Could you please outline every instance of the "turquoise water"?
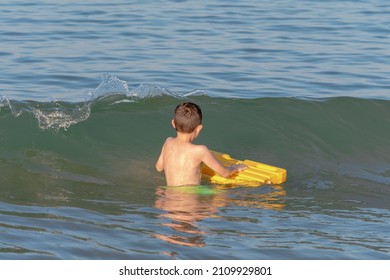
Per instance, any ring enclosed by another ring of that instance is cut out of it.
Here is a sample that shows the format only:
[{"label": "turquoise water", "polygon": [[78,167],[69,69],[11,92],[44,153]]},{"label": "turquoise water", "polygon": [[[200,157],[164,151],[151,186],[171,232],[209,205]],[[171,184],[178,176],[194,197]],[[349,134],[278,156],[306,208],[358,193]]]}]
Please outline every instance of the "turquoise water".
[{"label": "turquoise water", "polygon": [[[390,57],[388,53],[390,5],[383,1],[155,1],[151,2],[131,1],[95,1],[0,2],[1,74],[0,80],[0,259],[390,259],[390,108],[389,91]],[[250,159],[285,168],[288,172],[287,183],[254,187],[215,186],[203,180],[201,188],[166,188],[162,174],[155,171],[154,165],[164,139],[175,134],[169,123],[175,106],[181,101],[194,101],[202,107],[204,115],[204,129],[197,142],[240,159]]]}]

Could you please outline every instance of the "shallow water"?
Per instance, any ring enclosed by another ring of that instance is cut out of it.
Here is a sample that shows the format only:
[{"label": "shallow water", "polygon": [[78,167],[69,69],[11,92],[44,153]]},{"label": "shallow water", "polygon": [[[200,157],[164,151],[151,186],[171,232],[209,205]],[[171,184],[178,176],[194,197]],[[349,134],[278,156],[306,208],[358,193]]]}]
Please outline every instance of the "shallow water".
[{"label": "shallow water", "polygon": [[[197,102],[204,109],[204,129],[197,142],[206,143],[211,149],[230,153],[234,158],[250,159],[286,168],[288,172],[287,182],[279,186],[236,187],[209,185],[197,191],[190,188],[165,188],[163,176],[155,171],[154,164],[164,138],[174,133],[169,124],[173,109],[179,100],[170,96],[136,99],[122,95],[111,95],[88,103],[10,103],[20,111],[16,117],[7,106],[0,113],[2,125],[0,142],[2,241],[1,258],[157,259],[380,259],[389,257],[389,152],[389,130],[384,130],[390,123],[390,102],[337,97],[327,101],[313,101],[279,98],[267,98],[244,100],[191,96],[183,99]],[[74,124],[68,122],[74,115],[42,121],[34,112],[39,108],[42,116],[63,114],[85,106],[90,108],[88,117]],[[360,114],[361,107],[370,113],[368,118]],[[241,112],[232,118],[232,112]]]},{"label": "shallow water", "polygon": [[[1,17],[0,140],[0,259],[390,259],[390,122],[388,33],[390,6],[386,1],[231,1],[155,1],[151,2],[63,1],[46,1],[28,4],[24,1],[0,2]],[[164,177],[153,168],[165,137],[175,135],[170,123],[175,106],[181,101],[192,101],[201,105],[204,116],[204,128],[197,142],[240,159],[250,159],[285,168],[288,172],[287,183],[254,187],[212,185],[205,180],[201,189],[164,187]]]}]

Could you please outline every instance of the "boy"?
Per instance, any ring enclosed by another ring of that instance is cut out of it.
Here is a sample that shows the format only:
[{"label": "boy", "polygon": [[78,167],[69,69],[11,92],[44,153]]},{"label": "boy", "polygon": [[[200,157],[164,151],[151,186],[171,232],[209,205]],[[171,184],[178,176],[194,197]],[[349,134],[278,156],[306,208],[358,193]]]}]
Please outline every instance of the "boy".
[{"label": "boy", "polygon": [[156,166],[157,171],[161,172],[165,171],[166,182],[168,186],[194,185],[199,185],[201,180],[201,164],[205,164],[221,176],[228,177],[236,172],[244,170],[246,166],[242,164],[233,165],[226,168],[216,160],[208,148],[203,145],[196,145],[191,143],[198,137],[203,127],[202,124],[202,113],[199,106],[190,102],[186,102],[176,106],[174,117],[172,124],[178,133],[175,138],[171,137],[167,138],[162,148],[161,153],[157,161]]}]

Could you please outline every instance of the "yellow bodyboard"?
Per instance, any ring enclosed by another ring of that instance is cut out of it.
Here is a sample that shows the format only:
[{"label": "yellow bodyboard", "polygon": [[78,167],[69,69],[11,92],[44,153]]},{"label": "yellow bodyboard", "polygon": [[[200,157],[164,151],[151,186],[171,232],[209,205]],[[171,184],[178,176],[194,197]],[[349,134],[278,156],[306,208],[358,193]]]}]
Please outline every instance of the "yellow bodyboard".
[{"label": "yellow bodyboard", "polygon": [[202,177],[208,180],[212,183],[217,184],[230,184],[235,185],[254,186],[258,186],[264,184],[280,184],[286,181],[287,176],[287,172],[285,169],[269,165],[262,163],[249,160],[239,160],[231,158],[230,155],[213,151],[212,152],[214,156],[221,164],[225,166],[229,166],[235,164],[244,164],[249,167],[243,171],[233,174],[230,178],[226,178],[222,177],[217,174],[211,169],[205,165],[203,165],[202,170]]}]

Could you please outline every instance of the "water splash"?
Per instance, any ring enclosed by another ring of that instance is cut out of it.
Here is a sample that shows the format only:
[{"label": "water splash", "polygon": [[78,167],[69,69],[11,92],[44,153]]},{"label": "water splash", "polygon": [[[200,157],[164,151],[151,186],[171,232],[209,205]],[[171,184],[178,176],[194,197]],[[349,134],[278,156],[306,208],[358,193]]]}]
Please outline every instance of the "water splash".
[{"label": "water splash", "polygon": [[197,90],[192,91],[187,93],[182,96],[186,97],[201,96],[208,96],[207,92],[204,90],[197,89]]},{"label": "water splash", "polygon": [[166,95],[168,96],[179,97],[166,89],[157,85],[149,83],[142,83],[137,87],[131,90],[127,96],[129,97],[141,99],[150,98],[152,98]]},{"label": "water splash", "polygon": [[94,100],[99,98],[102,97],[106,97],[112,94],[119,94],[128,96],[129,92],[128,86],[126,82],[121,80],[114,76],[109,74],[103,74],[102,77],[102,81],[98,87],[89,93],[90,97],[90,100]]},{"label": "water splash", "polygon": [[10,107],[9,99],[5,97],[1,97],[0,100],[0,111],[1,113],[1,109],[5,107]]},{"label": "water splash", "polygon": [[22,112],[22,110],[19,110],[12,104],[7,96],[4,96],[0,98],[0,113],[2,108],[9,108],[13,116],[18,117]]},{"label": "water splash", "polygon": [[206,90],[195,90],[182,94],[176,94],[165,88],[155,84],[149,83],[142,83],[138,86],[130,90],[127,83],[112,75],[103,73],[101,82],[97,88],[87,93],[88,95],[82,104],[67,103],[57,100],[53,100],[48,103],[42,103],[31,101],[21,102],[17,101],[11,102],[7,96],[0,97],[0,111],[4,108],[8,108],[11,112],[13,116],[17,117],[24,112],[32,113],[37,120],[39,127],[43,130],[52,129],[57,132],[61,129],[67,130],[71,126],[88,119],[94,106],[109,105],[113,105],[118,103],[131,102],[137,102],[141,100],[149,99],[158,97],[167,96],[177,99],[189,98],[193,96],[207,96]]},{"label": "water splash", "polygon": [[112,95],[123,95],[132,100],[135,101],[142,99],[155,98],[155,97],[168,96],[180,99],[191,96],[207,96],[206,91],[197,89],[183,94],[177,94],[172,92],[168,89],[152,83],[142,83],[138,86],[130,90],[128,86],[126,81],[123,81],[112,75],[108,74],[104,74],[102,77],[102,81],[100,85],[94,90],[89,93],[90,99],[95,101],[98,99],[106,98]]},{"label": "water splash", "polygon": [[86,120],[89,118],[91,111],[90,103],[86,103],[82,106],[77,105],[73,108],[68,108],[61,103],[57,102],[54,104],[58,105],[55,108],[51,107],[43,109],[32,108],[32,112],[38,121],[39,127],[44,130],[49,129],[53,129],[58,132],[61,129],[67,130],[70,126]]}]

